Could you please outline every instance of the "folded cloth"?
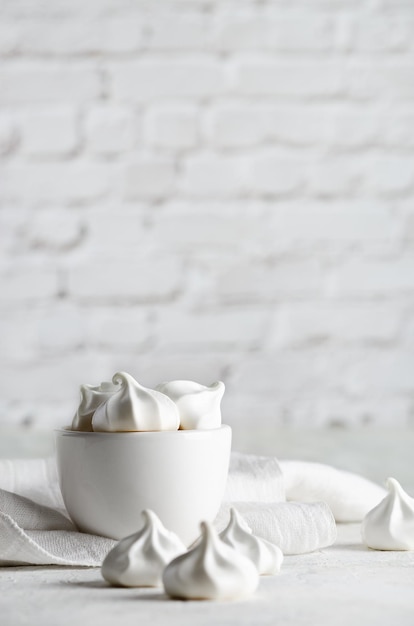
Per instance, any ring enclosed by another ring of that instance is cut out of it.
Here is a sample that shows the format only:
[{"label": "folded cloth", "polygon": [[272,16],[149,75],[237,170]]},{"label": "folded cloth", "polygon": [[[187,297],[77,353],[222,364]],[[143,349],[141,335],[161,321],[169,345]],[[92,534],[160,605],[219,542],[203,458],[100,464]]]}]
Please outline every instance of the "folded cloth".
[{"label": "folded cloth", "polygon": [[54,457],[44,459],[26,459],[0,460],[0,488],[29,498],[39,504],[60,510],[62,513],[67,515],[59,485],[56,461]]},{"label": "folded cloth", "polygon": [[303,554],[327,547],[333,544],[337,535],[335,520],[329,507],[325,502],[306,503],[298,502],[234,502],[223,504],[216,519],[216,525],[220,531],[224,528],[228,520],[230,507],[234,507],[243,517],[251,528],[253,533],[279,546],[285,555]]},{"label": "folded cloth", "polygon": [[41,565],[87,566],[100,566],[104,558],[116,542],[107,538],[66,530],[24,530],[7,514],[0,512],[0,566],[30,565],[28,564]]},{"label": "folded cloth", "polygon": [[46,530],[67,530],[71,531],[76,530],[74,524],[65,516],[57,510],[37,503],[26,497],[0,489],[0,511],[11,517],[15,523],[26,530]]},{"label": "folded cloth", "polygon": [[358,522],[386,496],[387,492],[384,488],[363,477],[353,473],[318,463],[295,461],[280,461],[287,500],[306,502],[323,501],[328,504],[337,522]]},{"label": "folded cloth", "polygon": [[[110,539],[78,532],[66,513],[60,492],[54,459],[0,461],[0,543],[0,565],[45,564],[88,566],[99,566],[115,542]],[[292,498],[297,485],[304,485],[305,476],[311,464],[306,463],[295,466],[300,475],[294,481],[295,465],[282,464],[283,474],[277,459],[270,457],[258,457],[233,452],[225,500],[216,522],[219,529],[227,523],[230,504],[235,506],[245,518],[255,533],[279,545],[286,554],[299,554],[323,548],[333,543],[336,535],[335,523],[328,504],[337,502],[335,480],[326,481],[325,476],[332,469],[324,465],[326,469],[314,474],[314,482],[309,484],[301,500],[323,494],[327,503],[285,502],[285,491],[288,499]],[[351,511],[360,484],[368,490],[365,479],[352,475],[347,492],[347,482],[341,482],[341,495]]]},{"label": "folded cloth", "polygon": [[[0,488],[0,566],[29,564],[44,565],[48,564],[82,566],[99,566],[107,553],[115,544],[114,540],[78,532],[74,524],[57,509],[45,506],[18,494]],[[14,467],[8,478],[18,479],[17,483],[20,489],[25,490],[25,482],[28,476],[24,462],[19,461],[17,465],[24,470],[20,476]],[[33,471],[34,481],[45,472],[48,462],[40,459],[38,463],[32,461],[28,464]],[[47,483],[44,487],[45,495],[52,486],[49,496],[53,498],[54,486]],[[53,470],[47,474],[53,477]],[[5,478],[3,473],[3,484]]]},{"label": "folded cloth", "polygon": [[286,555],[310,552],[332,545],[336,538],[336,527],[334,518],[328,505],[323,502],[315,502],[311,504],[285,502],[286,498],[284,479],[279,463],[275,457],[264,457],[234,452],[231,457],[228,480],[223,504],[216,519],[216,526],[220,531],[227,525],[230,506],[237,509],[243,516],[255,534],[278,545]]},{"label": "folded cloth", "polygon": [[233,452],[231,456],[229,471],[224,501],[227,502],[248,501],[261,502],[276,502],[285,501],[285,492],[283,476],[280,468],[279,463],[275,457],[267,457]]}]

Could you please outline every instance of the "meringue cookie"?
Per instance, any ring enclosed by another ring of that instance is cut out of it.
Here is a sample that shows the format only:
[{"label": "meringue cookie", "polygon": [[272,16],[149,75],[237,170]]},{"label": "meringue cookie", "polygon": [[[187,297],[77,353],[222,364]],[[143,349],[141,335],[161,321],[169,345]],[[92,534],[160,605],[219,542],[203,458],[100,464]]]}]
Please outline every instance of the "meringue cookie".
[{"label": "meringue cookie", "polygon": [[191,599],[228,600],[248,596],[256,590],[259,580],[258,572],[252,561],[221,541],[211,524],[207,522],[201,522],[202,537],[193,549],[173,560],[165,569],[163,575],[163,582],[166,593],[174,598],[185,599]]},{"label": "meringue cookie", "polygon": [[92,431],[92,418],[96,409],[111,396],[112,396],[119,387],[111,382],[102,382],[99,386],[85,385],[80,385],[81,400],[78,408],[72,423],[72,430],[85,431]]},{"label": "meringue cookie", "polygon": [[177,380],[159,384],[156,389],[166,395],[174,401],[178,408],[180,416],[180,428],[185,430],[196,429],[212,429],[220,427],[221,423],[221,414],[220,405],[225,389],[224,383],[218,381],[213,383],[209,386],[205,386],[191,381]]},{"label": "meringue cookie", "polygon": [[135,431],[154,431],[175,430],[179,429],[179,415],[177,407],[169,397],[158,391],[145,388],[138,383],[131,375],[124,372],[117,372],[112,379],[118,390],[96,409],[92,419],[92,427],[94,431],[112,432]]},{"label": "meringue cookie", "polygon": [[365,544],[372,549],[381,550],[414,550],[414,498],[410,497],[402,488],[398,481],[393,478],[388,478],[386,485],[389,491],[388,495],[374,508],[367,514],[363,521],[361,529],[362,538]]},{"label": "meringue cookie", "polygon": [[221,532],[219,536],[223,542],[233,548],[239,553],[249,558],[255,565],[258,571],[259,575],[273,575],[280,571],[283,560],[283,554],[280,548],[274,544],[252,534],[252,531],[240,514],[234,508],[230,508],[230,520],[226,528]]},{"label": "meringue cookie", "polygon": [[167,530],[153,511],[144,510],[142,514],[146,523],[140,531],[121,540],[108,554],[102,564],[101,571],[103,578],[113,585],[129,587],[150,586],[160,586],[162,582],[162,573],[166,565],[174,558],[186,551],[186,547],[176,534]]}]

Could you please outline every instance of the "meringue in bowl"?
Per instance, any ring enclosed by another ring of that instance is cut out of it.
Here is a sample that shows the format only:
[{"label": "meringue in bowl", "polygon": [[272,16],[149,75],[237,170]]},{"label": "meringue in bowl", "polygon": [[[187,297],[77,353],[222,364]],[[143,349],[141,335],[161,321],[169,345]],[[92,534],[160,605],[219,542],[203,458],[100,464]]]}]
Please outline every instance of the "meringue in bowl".
[{"label": "meringue in bowl", "polygon": [[[230,457],[231,441],[231,427],[217,423],[217,410],[214,417],[216,421],[198,429],[181,429],[179,407],[170,397],[160,391],[145,388],[137,383],[129,374],[119,372],[114,375],[112,383],[82,387],[81,404],[70,427],[56,430],[56,446],[59,481],[66,508],[73,521],[82,532],[110,537],[118,540],[135,533],[140,525],[142,511],[150,509],[159,517],[167,528],[177,534],[187,547],[199,536],[201,520],[214,521],[224,494]],[[207,400],[201,407],[206,412]]]}]

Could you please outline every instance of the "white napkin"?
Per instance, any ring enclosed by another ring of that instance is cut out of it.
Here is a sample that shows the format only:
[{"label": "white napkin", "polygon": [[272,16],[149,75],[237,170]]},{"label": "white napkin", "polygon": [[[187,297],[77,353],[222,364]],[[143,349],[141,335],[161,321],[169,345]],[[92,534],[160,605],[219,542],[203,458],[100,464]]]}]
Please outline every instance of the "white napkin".
[{"label": "white napkin", "polygon": [[[55,512],[51,509],[44,508],[40,513],[37,503],[27,500],[30,504],[30,512],[27,508],[28,517],[23,516],[21,520],[23,527],[18,524],[10,515],[0,511],[0,566],[23,565],[33,564],[38,565],[93,566],[100,566],[106,555],[116,542],[110,539],[77,532],[72,525],[72,530],[67,530],[57,522],[55,529],[51,529],[51,524],[48,513],[53,517]],[[24,528],[29,525],[31,519],[38,527],[44,519],[46,528],[36,530]],[[0,494],[8,493],[0,489]],[[15,494],[9,494],[18,498]]]},{"label": "white napkin", "polygon": [[233,452],[231,455],[229,471],[224,500],[226,502],[248,501],[263,502],[276,502],[285,501],[286,497],[283,477],[279,463],[275,457],[266,457]]},{"label": "white napkin", "polygon": [[[0,565],[47,564],[82,566],[98,566],[115,543],[110,539],[78,532],[67,516],[60,493],[54,459],[40,460],[0,461]],[[280,466],[275,458],[244,455],[234,453],[232,457],[226,499],[218,516],[217,524],[220,529],[227,521],[230,502],[243,514],[254,532],[278,544],[286,554],[298,554],[322,548],[332,544],[336,536],[335,524],[329,505],[322,503],[288,503],[283,501],[290,496],[289,489],[285,495],[284,481]],[[334,493],[328,493],[323,474],[314,478],[322,481],[322,485],[312,484],[313,493],[318,493],[318,489],[328,496],[333,497]],[[351,474],[353,492],[358,486],[358,478],[367,489],[366,480]],[[352,494],[348,493],[346,501],[352,505]],[[342,484],[342,493],[346,493],[346,485]],[[294,467],[290,466],[290,479]],[[302,464],[298,469],[306,471]],[[336,486],[332,483],[333,492]]]},{"label": "white napkin", "polygon": [[324,501],[328,503],[337,522],[358,522],[386,496],[387,492],[384,488],[356,474],[318,463],[295,461],[281,461],[280,466],[283,476],[287,499],[304,502]]},{"label": "white napkin", "polygon": [[40,504],[60,510],[62,513],[67,515],[60,489],[58,479],[56,461],[54,457],[44,459],[28,459],[0,460],[0,488],[29,498]]},{"label": "white napkin", "polygon": [[223,504],[215,523],[220,532],[228,522],[230,506],[236,508],[241,514],[255,534],[279,546],[285,555],[303,554],[327,547],[333,544],[336,539],[337,534],[335,521],[329,506],[323,502],[306,503],[296,502],[234,502]]},{"label": "white napkin", "polygon": [[229,518],[229,510],[232,505],[243,515],[254,533],[278,545],[285,555],[306,553],[329,546],[336,540],[336,526],[331,510],[325,502],[315,502],[311,504],[297,503],[287,503],[284,477],[276,457],[264,457],[233,452],[231,458],[228,481],[223,504],[216,520],[216,525],[220,531],[225,527]]}]

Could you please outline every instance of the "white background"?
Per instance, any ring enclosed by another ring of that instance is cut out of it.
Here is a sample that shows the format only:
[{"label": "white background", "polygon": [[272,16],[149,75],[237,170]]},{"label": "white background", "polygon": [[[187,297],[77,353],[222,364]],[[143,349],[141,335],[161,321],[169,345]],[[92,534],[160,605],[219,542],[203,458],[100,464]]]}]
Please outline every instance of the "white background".
[{"label": "white background", "polygon": [[128,370],[143,384],[152,385],[166,379],[189,378],[206,384],[221,378],[227,386],[223,407],[224,420],[233,425],[316,427],[369,425],[405,426],[414,424],[414,2],[409,0],[174,1],[106,0],[0,0],[0,296],[0,425],[23,425],[42,428],[69,422],[76,407],[78,384],[108,379],[118,369]]}]

